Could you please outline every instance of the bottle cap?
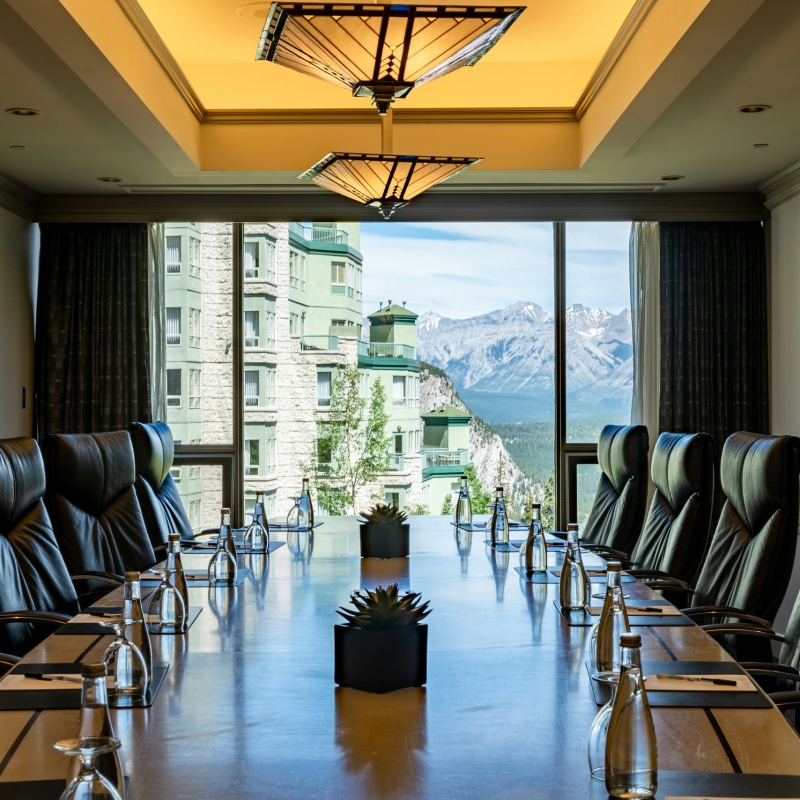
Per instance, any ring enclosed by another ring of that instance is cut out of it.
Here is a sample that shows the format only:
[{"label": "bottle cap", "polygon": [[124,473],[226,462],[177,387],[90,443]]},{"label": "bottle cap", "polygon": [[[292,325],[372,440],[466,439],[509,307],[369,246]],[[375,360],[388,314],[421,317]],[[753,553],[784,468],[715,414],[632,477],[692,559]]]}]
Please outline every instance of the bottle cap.
[{"label": "bottle cap", "polygon": [[637,647],[641,647],[641,635],[633,633],[624,633],[620,635],[620,646],[631,648]]},{"label": "bottle cap", "polygon": [[567,526],[567,531],[576,531],[576,533],[579,529],[579,525],[576,523],[568,523]]},{"label": "bottle cap", "polygon": [[539,503],[532,503],[532,509],[539,509],[541,508],[541,504]]},{"label": "bottle cap", "polygon": [[106,677],[106,666],[102,663],[83,663],[81,670],[81,676],[85,678],[91,678]]},{"label": "bottle cap", "polygon": [[504,490],[502,486],[498,486],[497,488],[496,486],[496,491],[500,492]]},{"label": "bottle cap", "polygon": [[256,494],[256,500],[257,502],[264,497],[264,492],[262,491],[257,491]]},{"label": "bottle cap", "polygon": [[180,541],[180,534],[178,533],[170,533],[168,537],[168,540],[172,542],[173,541]]},{"label": "bottle cap", "polygon": [[221,514],[229,514],[231,513],[230,508],[226,508],[224,506],[221,510]]},{"label": "bottle cap", "polygon": [[621,562],[615,561],[609,561],[606,566],[608,572],[620,572],[622,567]]},{"label": "bottle cap", "polygon": [[136,571],[126,571],[124,574],[125,581],[136,581],[140,580],[140,572]]}]

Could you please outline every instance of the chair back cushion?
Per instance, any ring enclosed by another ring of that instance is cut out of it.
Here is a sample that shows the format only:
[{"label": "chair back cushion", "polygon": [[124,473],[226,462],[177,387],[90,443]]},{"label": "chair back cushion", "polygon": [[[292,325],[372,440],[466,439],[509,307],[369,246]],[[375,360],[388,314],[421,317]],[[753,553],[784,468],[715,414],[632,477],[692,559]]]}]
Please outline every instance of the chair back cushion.
[{"label": "chair back cushion", "polygon": [[665,432],[660,435],[654,448],[651,465],[651,477],[656,489],[633,559],[638,568],[664,571],[673,577],[693,585],[702,565],[709,540],[715,478],[715,444],[712,436],[704,433],[678,434]]},{"label": "chair back cushion", "polygon": [[721,461],[721,481],[726,500],[709,547],[708,553],[697,582],[693,605],[713,605],[732,606],[772,622],[784,597],[793,567],[798,527],[798,451],[800,440],[791,436],[769,436],[740,432],[732,435],[725,441]]},{"label": "chair back cushion", "polygon": [[640,534],[646,508],[647,488],[647,454],[649,449],[648,432],[645,426],[618,426],[606,425],[599,436],[597,455],[602,472],[591,511],[581,536],[586,542],[610,547],[630,554]]},{"label": "chair back cushion", "polygon": [[11,544],[31,598],[33,610],[75,614],[79,610],[77,596],[56,540],[51,522],[43,501],[45,489],[45,474],[44,465],[37,442],[30,438],[0,439],[0,533]]},{"label": "chair back cushion", "polygon": [[[33,610],[33,604],[12,547],[8,540],[0,535],[0,612],[7,612]],[[20,656],[25,654],[36,642],[36,632],[33,625],[26,623],[0,624],[0,652]]]},{"label": "chair back cushion", "polygon": [[152,544],[155,546],[167,542],[169,533],[175,532],[180,534],[182,540],[193,540],[194,534],[170,470],[174,460],[174,442],[170,428],[165,422],[145,423],[135,422],[130,425],[129,430],[134,449],[137,476],[136,487]]},{"label": "chair back cushion", "polygon": [[45,462],[48,486],[47,497],[57,539],[69,571],[74,574],[88,569],[122,573],[128,570],[140,571],[151,567],[156,561],[134,485],[135,479],[134,455],[129,435],[125,430],[95,434],[61,434],[48,436],[45,443]]}]

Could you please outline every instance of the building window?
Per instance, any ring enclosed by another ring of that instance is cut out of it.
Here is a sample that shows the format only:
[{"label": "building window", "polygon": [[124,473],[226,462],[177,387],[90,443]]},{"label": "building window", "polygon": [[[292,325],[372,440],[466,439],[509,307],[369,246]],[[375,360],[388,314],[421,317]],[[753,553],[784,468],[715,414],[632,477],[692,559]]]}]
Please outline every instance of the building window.
[{"label": "building window", "polygon": [[274,476],[276,473],[276,442],[274,438],[267,438],[265,442],[264,475],[269,476]]},{"label": "building window", "polygon": [[199,309],[189,308],[189,333],[190,339],[189,344],[190,346],[199,348],[201,345],[201,312]]},{"label": "building window", "polygon": [[269,310],[265,312],[265,340],[264,345],[267,349],[276,350],[275,320],[275,313]]},{"label": "building window", "polygon": [[346,263],[344,262],[335,261],[331,263],[331,290],[332,294],[343,295],[346,293]]},{"label": "building window", "polygon": [[332,319],[331,322],[331,326],[334,327],[346,327],[348,324],[347,320],[337,319]]},{"label": "building window", "polygon": [[248,242],[244,241],[244,278],[258,280],[259,278],[259,243],[255,241]]},{"label": "building window", "polygon": [[166,236],[166,274],[172,275],[181,273],[181,236]]},{"label": "building window", "polygon": [[201,408],[201,369],[189,369],[189,408]]},{"label": "building window", "polygon": [[355,294],[355,268],[353,264],[349,263],[347,265],[347,293],[348,297],[353,298]]},{"label": "building window", "polygon": [[403,376],[393,376],[393,392],[392,396],[393,402],[393,406],[397,407],[406,406],[406,378]]},{"label": "building window", "polygon": [[195,500],[189,502],[189,522],[193,530],[197,530],[201,527],[202,509],[202,500]]},{"label": "building window", "polygon": [[318,406],[330,407],[331,401],[331,372],[326,371],[317,373],[317,394]]},{"label": "building window", "polygon": [[385,493],[385,500],[386,504],[394,506],[400,508],[400,496],[401,496],[399,491],[391,490],[387,489]]},{"label": "building window", "polygon": [[290,327],[290,336],[300,336],[300,315],[296,313],[290,313],[289,317]]},{"label": "building window", "polygon": [[259,407],[259,374],[258,370],[245,370],[244,376],[245,378],[245,407]]},{"label": "building window", "polygon": [[317,460],[319,471],[325,471],[332,461],[332,452],[330,439],[320,437],[324,430],[322,426],[318,426],[317,451]]},{"label": "building window", "polygon": [[245,476],[259,476],[259,456],[260,444],[258,439],[250,439],[244,441],[245,459]]},{"label": "building window", "polygon": [[181,407],[181,369],[177,369],[167,369],[167,407]]},{"label": "building window", "polygon": [[394,436],[394,454],[404,454],[404,433],[395,433]]},{"label": "building window", "polygon": [[267,408],[274,408],[277,404],[276,381],[276,370],[272,368],[266,368],[264,374],[265,378],[264,395],[264,403]]},{"label": "building window", "polygon": [[245,348],[259,348],[259,311],[245,311]]},{"label": "building window", "polygon": [[362,398],[367,398],[369,389],[369,375],[365,372],[361,372],[359,376],[359,396]]},{"label": "building window", "polygon": [[168,307],[166,310],[166,341],[167,345],[175,346],[181,344],[181,307]]},{"label": "building window", "polygon": [[273,242],[267,241],[264,248],[265,256],[265,265],[266,279],[274,283],[276,279],[275,268],[275,245]]},{"label": "building window", "polygon": [[355,278],[356,300],[362,300],[362,270],[356,267]]},{"label": "building window", "polygon": [[290,287],[305,291],[306,285],[306,260],[305,255],[291,249],[289,254],[290,282]]},{"label": "building window", "polygon": [[189,273],[191,277],[200,278],[200,266],[201,240],[189,237]]},{"label": "building window", "polygon": [[[189,469],[189,479],[196,479],[200,477],[201,473],[201,465],[191,465]],[[196,445],[202,444],[200,439],[194,439],[190,440],[189,444]]]}]

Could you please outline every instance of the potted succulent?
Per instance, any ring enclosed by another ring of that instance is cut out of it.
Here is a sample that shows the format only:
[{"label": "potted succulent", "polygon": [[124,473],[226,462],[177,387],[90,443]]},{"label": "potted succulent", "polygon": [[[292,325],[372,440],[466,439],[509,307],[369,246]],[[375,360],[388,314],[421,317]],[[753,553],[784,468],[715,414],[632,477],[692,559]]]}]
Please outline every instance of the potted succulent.
[{"label": "potted succulent", "polygon": [[347,620],[347,624],[334,626],[335,663],[334,680],[338,685],[374,693],[384,693],[406,688],[422,686],[427,681],[427,639],[428,625],[419,623],[430,613],[427,602],[419,604],[420,594],[408,593],[400,598],[397,583],[385,588],[378,586],[374,591],[354,592],[350,600],[355,610],[343,608],[336,611]]},{"label": "potted succulent", "polygon": [[368,512],[362,514],[363,520],[360,526],[361,558],[394,558],[407,557],[409,553],[409,526],[406,522],[407,514],[399,510],[396,506],[378,503]]}]

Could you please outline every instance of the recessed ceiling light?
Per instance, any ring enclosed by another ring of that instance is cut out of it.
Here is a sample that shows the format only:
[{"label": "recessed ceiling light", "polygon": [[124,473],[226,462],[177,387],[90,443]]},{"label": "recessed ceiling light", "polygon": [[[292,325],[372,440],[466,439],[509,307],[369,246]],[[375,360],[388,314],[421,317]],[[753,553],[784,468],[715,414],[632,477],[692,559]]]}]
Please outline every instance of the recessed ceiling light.
[{"label": "recessed ceiling light", "polygon": [[101,177],[97,178],[98,181],[110,183],[120,183],[123,179],[116,177],[112,177]]},{"label": "recessed ceiling light", "polygon": [[7,113],[18,116],[35,116],[41,113],[39,110],[31,108],[16,107],[6,109]]},{"label": "recessed ceiling light", "polygon": [[11,145],[9,149],[22,151],[27,150],[27,146],[21,145]]},{"label": "recessed ceiling light", "polygon": [[770,145],[767,143],[756,143],[750,146],[755,149],[760,149],[768,147]]},{"label": "recessed ceiling light", "polygon": [[765,112],[771,108],[771,106],[763,104],[752,104],[739,107],[737,110],[740,113],[748,114]]},{"label": "recessed ceiling light", "polygon": [[664,175],[666,176],[661,176],[660,180],[665,181],[676,181],[681,180],[686,177],[682,175]]}]

